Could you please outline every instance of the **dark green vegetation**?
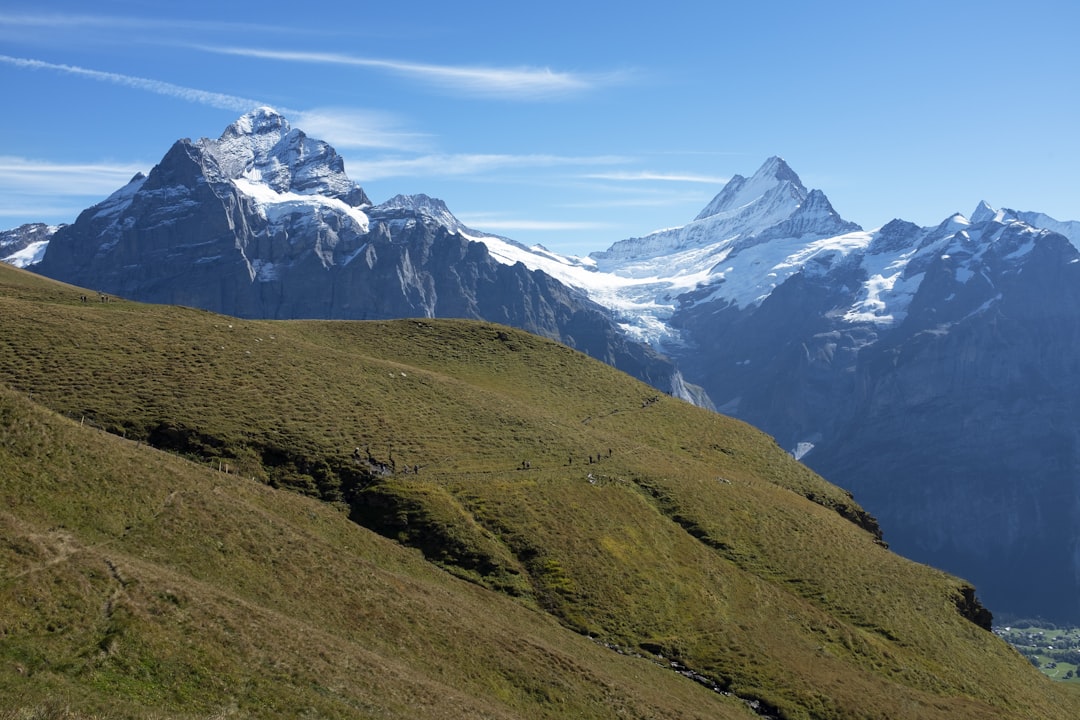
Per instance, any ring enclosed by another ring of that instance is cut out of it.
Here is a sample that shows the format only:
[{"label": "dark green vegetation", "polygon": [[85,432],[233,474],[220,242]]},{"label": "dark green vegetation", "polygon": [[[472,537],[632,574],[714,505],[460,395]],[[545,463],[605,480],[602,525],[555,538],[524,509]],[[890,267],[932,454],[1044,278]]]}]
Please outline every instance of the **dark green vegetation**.
[{"label": "dark green vegetation", "polygon": [[990,632],[963,581],[893,555],[877,540],[872,522],[847,495],[789,458],[772,440],[744,424],[684,404],[562,346],[507,328],[465,321],[325,322],[244,322],[194,310],[111,301],[10,268],[0,268],[0,714],[85,717],[751,717],[763,713],[782,718],[1054,718],[1080,715],[1080,694],[1041,675],[1021,654]]}]

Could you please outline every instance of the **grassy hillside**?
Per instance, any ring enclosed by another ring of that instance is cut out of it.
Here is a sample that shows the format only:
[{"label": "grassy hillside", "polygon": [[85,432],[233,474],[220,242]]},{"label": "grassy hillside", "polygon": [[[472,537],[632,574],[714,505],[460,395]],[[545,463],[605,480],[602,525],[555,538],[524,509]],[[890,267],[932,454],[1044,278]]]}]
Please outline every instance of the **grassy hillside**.
[{"label": "grassy hillside", "polygon": [[480,323],[430,320],[366,323],[241,321],[187,309],[107,301],[14,269],[0,266],[0,522],[0,703],[10,710],[48,709],[51,696],[87,715],[393,717],[753,717],[756,711],[784,718],[1049,718],[1080,714],[1080,694],[1046,679],[1012,648],[970,620],[978,617],[963,581],[893,555],[874,537],[872,520],[844,493],[815,476],[752,427],[681,403],[562,346],[506,328]]}]

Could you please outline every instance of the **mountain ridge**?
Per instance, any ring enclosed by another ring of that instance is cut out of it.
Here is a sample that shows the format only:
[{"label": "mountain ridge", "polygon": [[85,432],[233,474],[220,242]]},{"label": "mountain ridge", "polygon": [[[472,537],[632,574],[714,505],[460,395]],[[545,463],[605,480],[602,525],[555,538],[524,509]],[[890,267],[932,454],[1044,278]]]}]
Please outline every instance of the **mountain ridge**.
[{"label": "mountain ridge", "polygon": [[[1070,548],[1080,545],[1065,497],[1080,500],[1066,484],[1070,468],[1080,467],[1080,411],[1059,399],[1080,388],[1080,369],[1053,359],[1080,355],[1073,333],[1074,264],[1076,224],[980,203],[968,219],[959,213],[925,229],[899,219],[868,231],[842,219],[821,190],[807,188],[781,157],[771,157],[750,177],[735,176],[688,224],[620,242],[587,258],[568,257],[467,228],[441,202],[418,194],[355,207],[326,194],[293,192],[291,168],[307,161],[291,149],[310,147],[327,171],[308,175],[336,179],[338,190],[350,194],[330,152],[268,115],[258,151],[228,154],[231,175],[219,196],[199,182],[199,143],[174,145],[176,167],[155,168],[155,183],[139,178],[55,234],[37,270],[122,296],[207,307],[243,317],[377,318],[448,315],[496,320],[565,342],[678,396],[734,415],[763,429],[801,460],[864,498],[898,550],[974,579],[992,605],[1009,613],[1079,620],[1080,566]],[[1018,502],[1009,488],[1019,478],[1031,485],[1030,498]],[[224,134],[238,137],[258,125],[254,117]],[[1014,463],[992,462],[1002,447],[1013,448]],[[986,488],[973,486],[964,468],[988,479]],[[1037,582],[1054,589],[1038,596],[1022,588]],[[949,384],[946,369],[964,366],[965,374]],[[987,431],[956,437],[954,427],[980,428]],[[888,494],[887,487],[911,488],[903,497]],[[203,200],[221,212],[197,214]],[[1007,399],[995,388],[1003,379],[1010,389]],[[272,162],[266,148],[277,147],[282,157]],[[1016,404],[1026,394],[1046,402]],[[222,164],[203,152],[211,171]],[[910,419],[886,410],[907,407]],[[184,182],[163,181],[168,171]]]},{"label": "mountain ridge", "polygon": [[618,366],[660,388],[708,404],[706,396],[684,380],[669,359],[625,337],[600,306],[578,290],[560,284],[540,272],[490,255],[479,234],[457,221],[442,202],[421,195],[398,196],[376,207],[346,175],[341,157],[326,143],[310,139],[269,108],[258,108],[227,127],[218,140],[178,140],[145,178],[137,178],[54,234],[34,271],[106,293],[152,302],[189,305],[242,317],[365,319],[442,316],[484,318],[516,326],[565,343]]}]

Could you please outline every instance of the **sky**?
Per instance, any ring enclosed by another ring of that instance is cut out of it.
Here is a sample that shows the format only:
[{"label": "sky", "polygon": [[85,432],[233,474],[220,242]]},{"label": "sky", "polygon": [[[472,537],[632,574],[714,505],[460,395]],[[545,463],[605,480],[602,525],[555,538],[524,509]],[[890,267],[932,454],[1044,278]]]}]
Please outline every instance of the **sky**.
[{"label": "sky", "polygon": [[862,0],[624,3],[351,0],[347,2],[96,0],[3,0],[0,11],[0,230],[28,222],[67,223],[141,172],[148,172],[178,138],[218,137],[239,116],[260,104],[274,107],[310,136],[328,141],[344,158],[347,173],[377,204],[397,194],[422,193],[442,199],[460,220],[476,229],[577,256],[608,248],[615,241],[690,222],[733,175],[751,176],[770,155],[783,157],[808,187],[823,190],[842,217],[871,230],[897,217],[928,227],[958,211],[969,216],[981,199],[994,207],[1043,212],[1059,220],[1080,220],[1080,4],[1074,0],[869,2]]}]

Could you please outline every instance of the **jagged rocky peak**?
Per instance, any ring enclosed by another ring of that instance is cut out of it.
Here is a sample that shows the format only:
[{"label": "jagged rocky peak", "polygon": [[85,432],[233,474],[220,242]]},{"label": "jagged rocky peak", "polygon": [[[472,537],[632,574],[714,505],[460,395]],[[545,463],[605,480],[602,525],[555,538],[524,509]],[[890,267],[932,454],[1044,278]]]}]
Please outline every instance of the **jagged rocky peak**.
[{"label": "jagged rocky peak", "polygon": [[265,184],[278,193],[290,192],[308,195],[323,195],[341,200],[354,207],[370,205],[370,201],[362,189],[345,175],[343,158],[328,143],[310,138],[301,130],[293,128],[282,114],[269,107],[260,107],[244,115],[228,126],[218,140],[202,139],[198,145],[213,157],[226,180],[237,180]]},{"label": "jagged rocky peak", "polygon": [[942,221],[934,230],[931,234],[932,237],[942,237],[966,231],[971,227],[972,222],[961,213],[957,212]]},{"label": "jagged rocky peak", "polygon": [[398,194],[377,206],[378,209],[395,210],[404,210],[437,216],[446,215],[453,217],[445,203],[440,199],[431,197],[425,194]]},{"label": "jagged rocky peak", "polygon": [[[642,270],[641,261],[664,258],[663,262],[672,267],[671,259],[686,250],[695,251],[711,247],[711,255],[686,258],[686,262],[714,264],[714,254],[741,250],[778,238],[788,239],[823,238],[861,230],[858,225],[843,220],[820,191],[810,192],[782,158],[770,157],[749,179],[736,174],[693,221],[684,226],[662,230],[640,238],[632,238],[614,243],[606,252],[590,254],[602,270],[610,270],[619,265],[635,264],[636,271]],[[684,272],[685,263],[675,262]]]},{"label": "jagged rocky peak", "polygon": [[972,224],[978,224],[993,220],[1001,221],[1003,215],[990,206],[985,200],[982,199],[971,216],[971,220]]},{"label": "jagged rocky peak", "polygon": [[764,196],[779,193],[788,197],[797,205],[807,196],[807,190],[798,176],[782,158],[774,156],[766,160],[756,173],[748,179],[740,175],[735,175],[694,220],[701,220],[719,215],[738,212],[758,201]]},{"label": "jagged rocky peak", "polygon": [[452,232],[458,232],[467,229],[451,212],[443,200],[431,197],[425,194],[399,194],[372,208],[370,214],[375,217],[391,219],[404,219],[419,216],[430,218],[436,223],[445,227]]},{"label": "jagged rocky peak", "polygon": [[893,219],[877,231],[867,249],[867,254],[871,255],[888,254],[895,254],[918,245],[919,240],[925,231],[914,223],[900,219]]},{"label": "jagged rocky peak", "polygon": [[275,134],[279,138],[290,132],[291,127],[286,118],[271,107],[264,106],[255,109],[242,116],[227,128],[221,138],[232,137]]},{"label": "jagged rocky peak", "polygon": [[809,192],[795,210],[788,218],[758,234],[758,240],[762,241],[774,238],[793,238],[833,236],[860,231],[862,227],[853,222],[843,220],[822,191],[815,188]]},{"label": "jagged rocky peak", "polygon": [[283,115],[268,107],[260,107],[244,115],[228,126],[218,140],[204,139],[199,143],[216,158],[226,178],[233,179],[253,174],[256,169],[266,165],[279,154],[274,151],[293,130]]},{"label": "jagged rocky peak", "polygon": [[1042,213],[1021,212],[1008,208],[995,209],[985,201],[981,201],[969,219],[972,225],[979,225],[983,223],[990,222],[1001,224],[1022,223],[1034,228],[1049,230],[1064,235],[1075,243],[1080,239],[1080,223],[1073,221],[1062,222]]},{"label": "jagged rocky peak", "polygon": [[978,205],[970,218],[971,225],[977,225],[987,222],[992,222],[1003,224],[1014,222],[1024,222],[1034,227],[1060,230],[1050,226],[1055,222],[1050,218],[1045,218],[1051,222],[1045,224],[1037,221],[1036,217],[1024,218],[1022,213],[1007,208],[995,209],[983,199]]}]

